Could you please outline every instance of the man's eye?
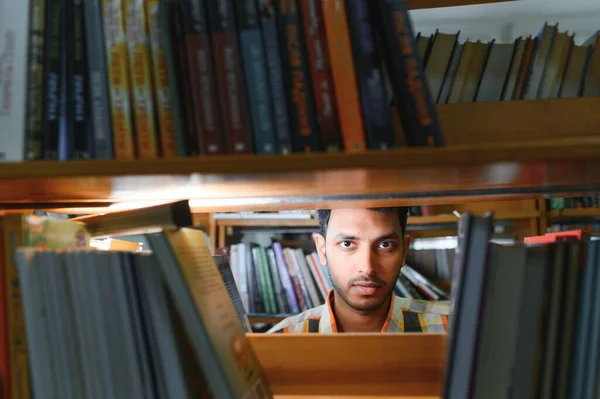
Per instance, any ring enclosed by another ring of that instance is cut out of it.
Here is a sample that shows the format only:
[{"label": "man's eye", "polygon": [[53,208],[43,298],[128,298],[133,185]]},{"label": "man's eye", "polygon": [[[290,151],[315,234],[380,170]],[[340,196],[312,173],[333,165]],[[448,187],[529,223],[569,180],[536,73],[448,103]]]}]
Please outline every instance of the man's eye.
[{"label": "man's eye", "polygon": [[338,244],[343,248],[348,249],[352,247],[353,245],[354,244],[350,241],[342,241]]},{"label": "man's eye", "polygon": [[395,244],[395,243],[389,241],[385,241],[379,244],[380,249],[381,248],[384,249],[389,249],[394,248]]}]

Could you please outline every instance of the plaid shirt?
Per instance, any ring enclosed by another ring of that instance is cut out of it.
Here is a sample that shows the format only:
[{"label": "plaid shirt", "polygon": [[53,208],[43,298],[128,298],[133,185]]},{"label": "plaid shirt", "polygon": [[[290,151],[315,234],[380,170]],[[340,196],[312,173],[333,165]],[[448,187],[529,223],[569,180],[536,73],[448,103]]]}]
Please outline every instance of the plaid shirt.
[{"label": "plaid shirt", "polygon": [[[442,333],[447,332],[447,318],[449,307],[448,303],[432,302],[404,298],[393,295],[386,320],[383,325],[381,332],[386,333],[413,332]],[[338,331],[332,307],[333,299],[333,290],[331,290],[325,304],[316,307],[299,314],[286,318],[268,331],[270,333],[337,333]]]}]

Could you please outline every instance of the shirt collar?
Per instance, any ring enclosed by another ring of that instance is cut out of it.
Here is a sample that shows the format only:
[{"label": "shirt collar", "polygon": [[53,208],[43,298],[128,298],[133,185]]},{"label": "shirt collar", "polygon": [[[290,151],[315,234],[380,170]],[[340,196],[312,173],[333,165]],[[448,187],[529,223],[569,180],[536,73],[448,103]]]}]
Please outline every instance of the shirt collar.
[{"label": "shirt collar", "polygon": [[[333,309],[334,295],[334,291],[330,290],[327,296],[326,302],[322,312],[320,321],[319,326],[319,332],[324,333],[330,332],[331,333],[337,333],[338,331],[334,314]],[[392,318],[394,306],[395,299],[395,295],[392,294],[391,297],[389,308],[386,318],[381,330],[382,333],[386,333],[388,331]]]}]

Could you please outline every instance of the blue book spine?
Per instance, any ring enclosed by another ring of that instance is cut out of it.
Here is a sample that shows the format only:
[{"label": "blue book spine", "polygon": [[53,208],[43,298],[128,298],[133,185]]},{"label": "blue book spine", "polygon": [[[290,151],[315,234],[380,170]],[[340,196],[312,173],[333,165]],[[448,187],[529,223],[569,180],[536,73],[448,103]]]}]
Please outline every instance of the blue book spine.
[{"label": "blue book spine", "polygon": [[262,42],[257,9],[255,0],[244,0],[236,3],[240,30],[240,37],[245,76],[255,148],[257,154],[277,154],[277,143],[273,119],[267,74],[265,53]]},{"label": "blue book spine", "polygon": [[110,159],[114,158],[113,149],[113,140],[111,124],[111,117],[108,93],[108,85],[104,47],[104,40],[103,25],[100,0],[83,1],[84,15],[85,41],[87,54],[87,63],[89,78],[89,97],[90,125],[93,135],[94,159]]},{"label": "blue book spine", "polygon": [[437,115],[423,69],[423,64],[418,55],[414,32],[406,0],[378,0],[369,2],[373,7],[375,19],[375,25],[380,31],[384,43],[382,47],[389,67],[391,85],[403,129],[407,134],[407,144],[411,146],[442,146],[444,143]]},{"label": "blue book spine", "polygon": [[261,18],[262,32],[268,71],[268,78],[270,87],[274,122],[277,138],[280,153],[287,154],[292,152],[292,147],[288,111],[282,71],[281,57],[279,49],[279,41],[277,31],[276,16],[272,1],[268,0],[257,0],[259,10],[259,14]]},{"label": "blue book spine", "polygon": [[368,0],[348,0],[347,7],[348,20],[358,84],[360,101],[363,112],[368,148],[383,150],[395,147],[395,138],[391,115],[390,100],[385,85],[385,81],[380,54],[376,46],[376,40],[369,17]]}]

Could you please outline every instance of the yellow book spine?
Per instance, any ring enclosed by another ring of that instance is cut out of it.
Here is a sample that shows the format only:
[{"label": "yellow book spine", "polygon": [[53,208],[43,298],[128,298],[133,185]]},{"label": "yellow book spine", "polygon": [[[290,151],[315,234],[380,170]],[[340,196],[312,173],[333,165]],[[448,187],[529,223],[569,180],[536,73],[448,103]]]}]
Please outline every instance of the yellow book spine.
[{"label": "yellow book spine", "polygon": [[8,329],[11,399],[25,399],[31,397],[30,391],[27,343],[23,305],[19,281],[19,274],[15,260],[15,252],[17,248],[23,245],[23,231],[22,216],[18,214],[9,214],[4,216],[4,235],[5,263],[5,276],[7,316],[7,325]]},{"label": "yellow book spine", "polygon": [[173,120],[173,115],[171,103],[169,97],[169,84],[167,71],[165,51],[160,39],[161,35],[158,8],[158,0],[146,0],[145,3],[150,36],[151,55],[154,89],[154,96],[158,113],[158,123],[160,135],[160,145],[162,156],[168,158],[177,157],[177,146]]},{"label": "yellow book spine", "polygon": [[139,158],[152,159],[157,157],[157,129],[154,122],[154,111],[151,66],[147,19],[145,13],[144,0],[125,0],[126,10],[126,32],[129,54],[129,68],[132,85],[132,94],[134,121],[135,121],[137,153]]},{"label": "yellow book spine", "polygon": [[115,159],[135,159],[135,153],[131,115],[130,83],[128,73],[128,61],[127,46],[125,38],[123,0],[103,0],[102,2],[105,42],[109,87],[114,143]]}]

